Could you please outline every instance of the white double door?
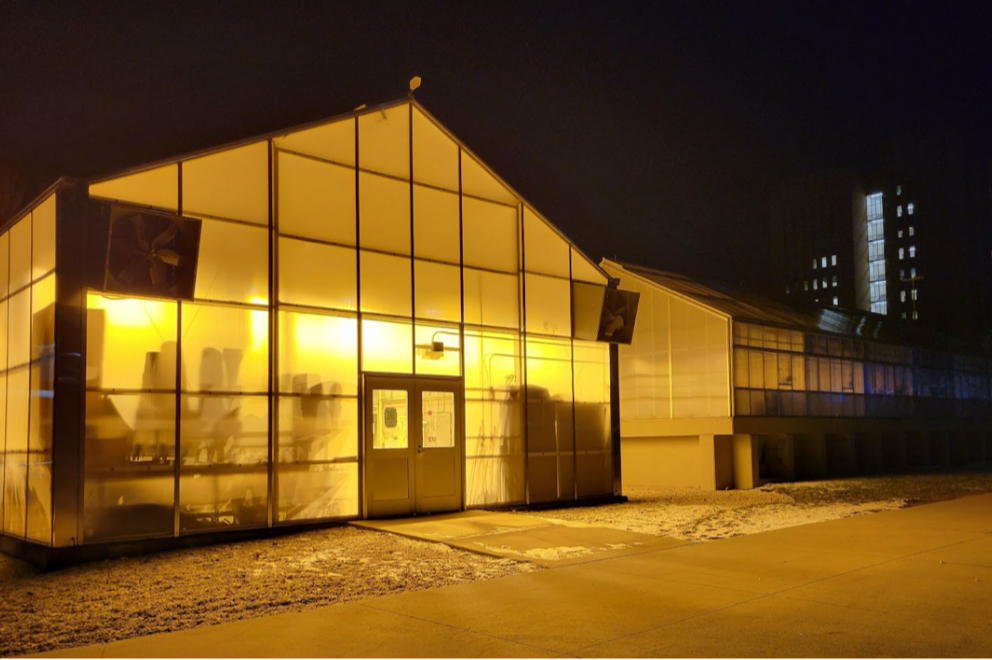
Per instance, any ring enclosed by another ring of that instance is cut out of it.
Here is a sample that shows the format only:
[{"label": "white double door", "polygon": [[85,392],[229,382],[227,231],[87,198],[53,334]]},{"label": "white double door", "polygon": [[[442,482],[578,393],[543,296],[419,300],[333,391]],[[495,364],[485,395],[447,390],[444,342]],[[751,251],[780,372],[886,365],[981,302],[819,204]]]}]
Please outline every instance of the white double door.
[{"label": "white double door", "polygon": [[374,518],[457,511],[463,507],[464,423],[462,418],[464,390],[463,380],[439,377],[401,377],[370,375],[365,377],[364,401],[365,497],[367,517]]}]

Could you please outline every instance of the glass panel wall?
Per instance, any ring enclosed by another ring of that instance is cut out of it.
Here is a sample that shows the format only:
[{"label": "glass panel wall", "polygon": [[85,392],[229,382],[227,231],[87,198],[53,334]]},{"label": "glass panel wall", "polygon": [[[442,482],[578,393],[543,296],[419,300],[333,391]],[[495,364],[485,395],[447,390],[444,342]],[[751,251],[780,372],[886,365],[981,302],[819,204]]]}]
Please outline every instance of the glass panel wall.
[{"label": "glass panel wall", "polygon": [[275,520],[287,521],[358,515],[358,320],[353,316],[295,311],[284,308],[280,313],[279,336],[279,385],[275,479],[277,499]]},{"label": "glass panel wall", "polygon": [[604,494],[612,491],[612,458],[610,397],[609,345],[600,343],[575,340],[573,345],[574,367],[575,450],[576,454],[576,488],[578,496]]},{"label": "glass panel wall", "polygon": [[467,484],[466,503],[471,506],[501,503],[525,502],[525,459],[523,417],[524,403],[520,394],[523,372],[519,334],[513,331],[466,326],[464,334],[465,354],[466,480]]},{"label": "glass panel wall", "polygon": [[528,469],[528,489],[530,501],[534,502],[574,498],[575,440],[574,436],[572,351],[571,340],[527,335],[525,339],[527,391],[526,402]]},{"label": "glass panel wall", "polygon": [[310,238],[345,245],[355,245],[356,230],[355,169],[320,160],[277,151],[276,185],[278,205],[278,219],[280,231],[284,235]]},{"label": "glass panel wall", "polygon": [[84,447],[83,541],[174,533],[175,460],[177,419],[177,380],[179,303],[172,301],[132,298],[122,299],[90,293],[87,299],[86,409]]},{"label": "glass panel wall", "polygon": [[[88,295],[84,512],[85,540],[179,533],[359,515],[360,382],[363,371],[465,377],[467,504],[471,506],[560,499],[611,492],[608,347],[571,340],[571,270],[578,259],[583,280],[603,279],[567,242],[418,108],[403,104],[188,160],[170,171],[179,179],[175,209],[203,220],[194,301]],[[7,330],[12,355],[31,355],[32,334]],[[5,387],[31,392],[31,371],[19,381],[11,363]],[[21,299],[12,288],[3,309],[31,309],[30,289]],[[164,199],[172,190],[160,173],[142,183]],[[22,422],[8,411],[4,431]],[[92,190],[116,200],[108,186]],[[28,528],[23,510],[15,523]]]},{"label": "glass panel wall", "polygon": [[992,413],[989,395],[992,380],[989,369],[990,361],[977,357],[957,356],[937,351],[885,344],[853,338],[833,336],[766,327],[754,324],[736,323],[734,329],[734,355],[735,414],[758,416],[900,417],[929,416],[970,416]]},{"label": "glass panel wall", "polygon": [[55,232],[56,196],[51,194],[0,236],[0,356],[0,396],[3,400],[0,410],[0,528],[6,534],[50,545],[52,540],[51,474],[54,373]]},{"label": "glass panel wall", "polygon": [[728,319],[632,278],[623,281],[624,288],[640,292],[637,323],[632,342],[629,346],[620,346],[620,401],[622,419],[645,420],[690,417],[726,417],[730,415],[730,392]]}]

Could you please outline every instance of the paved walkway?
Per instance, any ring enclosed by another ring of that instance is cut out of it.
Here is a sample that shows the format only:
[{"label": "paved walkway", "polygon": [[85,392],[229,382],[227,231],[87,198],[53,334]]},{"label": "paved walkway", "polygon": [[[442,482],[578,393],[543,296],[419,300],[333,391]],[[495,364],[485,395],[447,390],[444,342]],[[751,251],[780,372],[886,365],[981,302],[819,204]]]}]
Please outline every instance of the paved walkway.
[{"label": "paved walkway", "polygon": [[495,580],[460,585],[70,650],[55,655],[80,657],[552,657],[561,655],[599,657],[755,657],[992,656],[992,494],[699,544],[662,548],[603,558]]},{"label": "paved walkway", "polygon": [[480,511],[467,511],[459,513],[413,518],[361,521],[350,523],[355,526],[387,532],[427,541],[441,542],[453,547],[492,556],[523,560],[549,567],[555,567],[685,545],[691,542],[596,526],[579,522],[548,519],[529,515]]}]

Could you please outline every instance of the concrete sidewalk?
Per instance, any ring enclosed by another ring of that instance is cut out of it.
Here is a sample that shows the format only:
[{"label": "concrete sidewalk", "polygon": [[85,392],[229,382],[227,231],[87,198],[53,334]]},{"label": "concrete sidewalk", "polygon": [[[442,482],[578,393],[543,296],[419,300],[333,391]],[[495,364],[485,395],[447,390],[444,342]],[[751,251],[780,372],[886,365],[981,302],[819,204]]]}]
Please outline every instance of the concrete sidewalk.
[{"label": "concrete sidewalk", "polygon": [[560,655],[599,657],[675,656],[680,657],[755,657],[992,656],[992,494],[695,545],[686,545],[590,561],[489,581],[472,583],[76,649],[48,655],[67,657],[552,657]]},{"label": "concrete sidewalk", "polygon": [[440,542],[453,547],[492,556],[523,560],[549,567],[556,567],[689,544],[690,542],[591,525],[579,522],[548,519],[524,514],[481,511],[466,511],[458,513],[399,519],[356,521],[349,524],[359,527],[401,535],[420,540]]}]

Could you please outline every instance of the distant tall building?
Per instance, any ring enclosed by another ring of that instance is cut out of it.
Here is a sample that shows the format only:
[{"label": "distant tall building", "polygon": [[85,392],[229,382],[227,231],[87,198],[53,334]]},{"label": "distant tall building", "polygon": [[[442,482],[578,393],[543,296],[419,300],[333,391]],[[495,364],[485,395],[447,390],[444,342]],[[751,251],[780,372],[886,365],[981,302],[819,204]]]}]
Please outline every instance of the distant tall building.
[{"label": "distant tall building", "polygon": [[858,295],[860,250],[855,240],[855,228],[864,224],[866,198],[863,183],[854,172],[841,171],[800,178],[788,182],[777,191],[772,201],[773,238],[776,242],[772,257],[778,264],[776,269],[782,276],[782,291],[789,300],[812,306],[832,305],[850,308],[867,308],[867,294],[862,301]]},{"label": "distant tall building", "polygon": [[987,171],[978,177],[967,168],[960,141],[948,134],[909,137],[889,144],[882,152],[880,170],[865,176],[852,172],[830,172],[786,182],[772,197],[771,214],[782,293],[791,301],[814,305],[856,308],[922,324],[987,343],[992,341],[992,179]]}]

